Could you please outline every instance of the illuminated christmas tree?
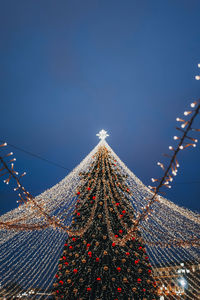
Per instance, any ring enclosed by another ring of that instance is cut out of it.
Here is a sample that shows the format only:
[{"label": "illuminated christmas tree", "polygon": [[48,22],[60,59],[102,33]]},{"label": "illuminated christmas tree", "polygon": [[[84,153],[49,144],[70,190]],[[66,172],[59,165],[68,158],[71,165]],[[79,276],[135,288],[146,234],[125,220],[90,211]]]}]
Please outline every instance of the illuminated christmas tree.
[{"label": "illuminated christmas tree", "polygon": [[[153,186],[145,186],[139,179],[119,158],[105,140],[106,132],[102,131],[98,134],[101,140],[95,148],[62,180],[36,197],[26,190],[21,180],[25,173],[19,174],[15,169],[14,164],[15,158],[11,158],[12,152],[5,152],[6,142],[0,145],[2,152],[0,156],[0,174],[7,185],[11,181],[16,184],[14,190],[18,192],[18,207],[0,216],[0,242],[1,264],[0,273],[1,293],[5,299],[20,298],[18,286],[28,295],[52,297],[57,300],[62,299],[70,300],[99,299],[134,299],[139,300],[158,299],[157,293],[167,299],[175,299],[179,292],[179,283],[184,282],[184,297],[191,299],[198,299],[200,282],[198,273],[200,241],[200,222],[199,214],[179,206],[160,195],[160,189],[165,188],[170,188],[174,178],[177,174],[179,166],[177,154],[185,149],[196,147],[197,139],[190,134],[200,130],[193,127],[193,123],[200,111],[200,100],[191,103],[191,109],[184,112],[188,119],[177,118],[177,122],[181,122],[181,128],[177,127],[182,136],[174,136],[176,145],[169,146],[170,154],[164,156],[170,158],[169,163],[163,162],[156,163],[164,171],[164,175],[157,179],[152,177]],[[169,281],[168,277],[159,275],[158,269],[170,266],[176,270],[183,262],[191,266],[186,278],[177,278],[177,272],[169,278],[171,283],[168,290]],[[158,289],[153,278],[155,277]]]},{"label": "illuminated christmas tree", "polygon": [[[93,160],[89,167],[87,172],[80,173],[80,184],[76,192],[77,198],[75,210],[73,214],[71,225],[69,230],[70,234],[64,245],[64,249],[60,258],[53,293],[55,299],[67,299],[71,300],[98,299],[157,299],[156,284],[152,276],[152,271],[148,256],[145,249],[145,245],[139,230],[133,231],[123,243],[122,238],[127,235],[136,217],[131,202],[132,195],[126,180],[127,176],[122,173],[118,167],[117,162],[104,143],[99,145],[98,150],[93,156]],[[102,130],[99,135],[100,139],[104,140],[107,135],[105,131]]]}]

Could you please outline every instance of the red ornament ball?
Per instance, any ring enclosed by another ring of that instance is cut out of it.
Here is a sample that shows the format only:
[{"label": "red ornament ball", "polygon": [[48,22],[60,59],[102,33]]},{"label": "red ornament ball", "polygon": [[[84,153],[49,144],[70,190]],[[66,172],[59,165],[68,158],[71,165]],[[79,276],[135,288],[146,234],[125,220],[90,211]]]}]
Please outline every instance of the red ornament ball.
[{"label": "red ornament ball", "polygon": [[112,245],[114,247],[117,245],[113,242]]},{"label": "red ornament ball", "polygon": [[76,274],[78,271],[79,270],[75,269],[72,271]]},{"label": "red ornament ball", "polygon": [[129,256],[131,254],[128,252],[126,252],[126,256]]},{"label": "red ornament ball", "polygon": [[97,262],[101,261],[100,260],[97,256],[96,261]]},{"label": "red ornament ball", "polygon": [[100,281],[101,281],[101,278],[99,277],[95,280]]},{"label": "red ornament ball", "polygon": [[141,279],[139,277],[137,280],[138,283],[141,283]]},{"label": "red ornament ball", "polygon": [[97,198],[94,196],[91,198],[94,200]]},{"label": "red ornament ball", "polygon": [[117,271],[120,272],[121,271],[121,267],[117,267]]},{"label": "red ornament ball", "polygon": [[137,260],[135,260],[135,264],[138,264],[139,263],[139,259]]},{"label": "red ornament ball", "polygon": [[64,256],[61,258],[64,260],[66,260],[66,257]]},{"label": "red ornament ball", "polygon": [[88,186],[87,190],[91,190],[90,186],[89,188]]},{"label": "red ornament ball", "polygon": [[117,290],[120,294],[122,290],[121,288],[117,288]]},{"label": "red ornament ball", "polygon": [[87,291],[91,291],[91,288],[89,287],[88,286]]},{"label": "red ornament ball", "polygon": [[80,195],[80,192],[77,192],[77,195]]},{"label": "red ornament ball", "polygon": [[61,280],[58,282],[63,285],[64,282]]},{"label": "red ornament ball", "polygon": [[119,233],[122,234],[123,232],[122,228],[121,230],[120,228]]}]

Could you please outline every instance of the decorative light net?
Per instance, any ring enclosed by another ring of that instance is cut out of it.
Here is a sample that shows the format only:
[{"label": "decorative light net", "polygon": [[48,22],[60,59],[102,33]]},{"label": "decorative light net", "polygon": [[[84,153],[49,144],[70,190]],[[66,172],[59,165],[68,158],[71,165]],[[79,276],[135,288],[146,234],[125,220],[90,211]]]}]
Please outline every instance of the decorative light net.
[{"label": "decorative light net", "polygon": [[[147,203],[148,199],[152,197],[152,191],[143,184],[126,166],[103,139],[76,168],[60,182],[43,193],[37,196],[34,200],[43,211],[62,225],[60,228],[53,223],[50,223],[43,213],[30,201],[7,213],[0,217],[0,222],[5,223],[14,224],[13,229],[1,226],[0,231],[0,295],[3,295],[6,299],[13,296],[18,297],[35,295],[37,299],[50,295],[58,265],[58,261],[63,249],[64,243],[68,235],[67,230],[61,229],[70,226],[77,199],[77,190],[80,183],[80,173],[88,172],[92,163],[94,155],[102,145],[108,149],[110,154],[116,162],[118,172],[126,177],[126,182],[130,191],[130,203],[137,215],[141,214]],[[159,195],[156,200],[152,205],[149,214],[140,222],[138,226],[146,245],[146,249],[152,265],[154,269],[165,266],[177,266],[184,262],[194,265],[200,264],[199,259],[199,248],[200,222],[199,215],[187,209],[178,206]],[[187,294],[188,299],[196,299],[200,285],[198,276],[191,272],[187,279],[191,291]],[[23,224],[24,228],[16,229],[19,224]],[[37,224],[31,231],[29,226]],[[161,282],[165,285],[165,278],[161,278]],[[176,285],[177,278],[172,279]],[[170,297],[177,299],[175,295]]]}]

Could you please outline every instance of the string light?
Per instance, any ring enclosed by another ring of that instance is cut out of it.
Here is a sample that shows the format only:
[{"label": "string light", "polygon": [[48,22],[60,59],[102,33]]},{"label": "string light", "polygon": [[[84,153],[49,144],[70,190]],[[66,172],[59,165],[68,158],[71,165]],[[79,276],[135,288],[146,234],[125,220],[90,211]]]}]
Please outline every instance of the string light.
[{"label": "string light", "polygon": [[[200,80],[200,76],[198,75],[196,75],[195,78],[196,80]],[[200,64],[198,64],[198,68],[200,68]]]}]

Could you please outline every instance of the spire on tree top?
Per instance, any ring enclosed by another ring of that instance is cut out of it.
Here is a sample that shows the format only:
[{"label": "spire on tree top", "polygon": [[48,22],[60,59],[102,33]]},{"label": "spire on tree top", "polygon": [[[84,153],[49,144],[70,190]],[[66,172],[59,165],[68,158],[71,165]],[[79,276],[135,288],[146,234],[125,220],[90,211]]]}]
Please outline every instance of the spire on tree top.
[{"label": "spire on tree top", "polygon": [[99,137],[99,139],[103,140],[107,139],[105,138],[109,136],[107,133],[107,130],[106,132],[103,128],[98,134],[95,135]]}]

